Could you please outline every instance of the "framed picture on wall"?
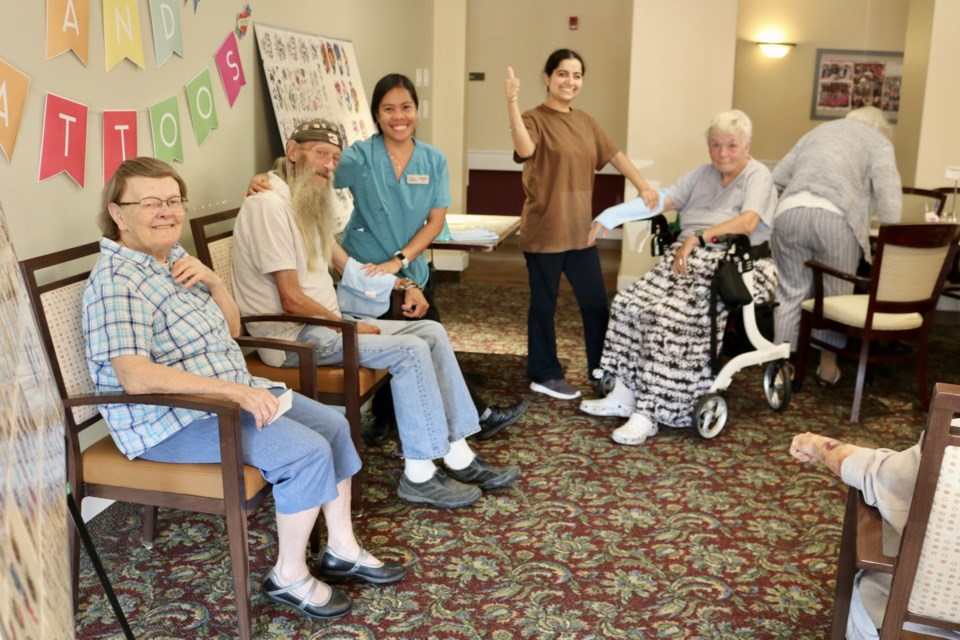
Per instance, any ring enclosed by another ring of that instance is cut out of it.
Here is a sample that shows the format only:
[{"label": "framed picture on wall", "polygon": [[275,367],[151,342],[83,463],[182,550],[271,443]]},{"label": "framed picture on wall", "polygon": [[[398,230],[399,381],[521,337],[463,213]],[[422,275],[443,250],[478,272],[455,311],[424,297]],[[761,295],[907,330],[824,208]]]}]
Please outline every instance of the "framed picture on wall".
[{"label": "framed picture on wall", "polygon": [[875,106],[883,111],[889,122],[896,123],[898,115],[903,65],[903,52],[897,52],[817,49],[811,119],[824,120],[844,117],[849,111],[865,106]]}]

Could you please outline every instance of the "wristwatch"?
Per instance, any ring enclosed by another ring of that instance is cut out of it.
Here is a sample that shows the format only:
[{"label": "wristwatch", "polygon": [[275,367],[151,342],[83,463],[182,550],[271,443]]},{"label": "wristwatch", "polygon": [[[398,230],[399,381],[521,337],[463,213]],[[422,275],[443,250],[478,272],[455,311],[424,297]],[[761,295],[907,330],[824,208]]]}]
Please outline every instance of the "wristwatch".
[{"label": "wristwatch", "polygon": [[392,255],[397,258],[401,261],[401,263],[403,268],[408,268],[410,264],[410,260],[406,258],[402,252],[398,250]]},{"label": "wristwatch", "polygon": [[701,247],[705,247],[705,241],[703,237],[703,235],[704,231],[702,229],[698,229],[694,231],[694,235],[698,240]]}]

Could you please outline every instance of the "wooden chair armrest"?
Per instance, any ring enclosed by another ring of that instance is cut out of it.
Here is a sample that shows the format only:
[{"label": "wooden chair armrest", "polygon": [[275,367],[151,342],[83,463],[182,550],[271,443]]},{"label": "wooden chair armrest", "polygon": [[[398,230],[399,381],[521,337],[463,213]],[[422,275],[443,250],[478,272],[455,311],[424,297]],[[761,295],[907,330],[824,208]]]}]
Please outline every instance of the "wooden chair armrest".
[{"label": "wooden chair armrest", "polygon": [[105,404],[140,404],[158,406],[169,406],[217,414],[220,443],[224,498],[236,504],[242,504],[245,500],[245,483],[243,475],[243,466],[242,441],[240,427],[240,405],[236,402],[218,399],[207,396],[184,394],[145,394],[141,395],[121,394],[84,394],[64,399],[63,404],[65,408]]},{"label": "wooden chair armrest", "polygon": [[402,307],[404,300],[404,290],[396,289],[391,292],[389,315],[389,319],[396,320],[403,320],[404,318],[402,311]]},{"label": "wooden chair armrest", "polygon": [[241,316],[240,321],[245,324],[252,322],[288,322],[315,325],[318,326],[326,326],[344,331],[356,331],[356,322],[350,319],[333,319],[287,314],[262,314],[260,315]]},{"label": "wooden chair armrest", "polygon": [[866,504],[861,494],[858,491],[857,514],[857,566],[862,569],[893,574],[896,558],[883,554],[883,523],[879,510]]},{"label": "wooden chair armrest", "polygon": [[808,268],[813,269],[815,277],[825,274],[858,284],[869,286],[870,282],[870,278],[859,276],[842,271],[818,261],[814,260],[808,260],[804,263]]},{"label": "wooden chair armrest", "polygon": [[317,393],[316,366],[315,348],[313,344],[307,342],[291,341],[273,338],[246,336],[241,336],[234,339],[240,346],[254,348],[266,348],[295,353],[298,355],[300,380],[299,392],[307,397],[315,398]]}]

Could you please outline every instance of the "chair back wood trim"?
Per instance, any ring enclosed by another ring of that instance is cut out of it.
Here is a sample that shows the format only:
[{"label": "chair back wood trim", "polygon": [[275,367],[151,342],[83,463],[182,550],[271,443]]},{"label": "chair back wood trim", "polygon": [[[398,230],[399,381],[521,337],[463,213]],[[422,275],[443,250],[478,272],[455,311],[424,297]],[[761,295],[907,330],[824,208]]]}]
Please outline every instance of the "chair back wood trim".
[{"label": "chair back wood trim", "polygon": [[939,190],[933,190],[914,187],[902,186],[902,195],[913,195],[928,198],[934,201],[935,205],[933,212],[939,216],[943,214],[946,203],[947,195]]},{"label": "chair back wood trim", "polygon": [[[906,525],[903,532],[881,636],[883,640],[898,638],[903,622],[910,621],[960,630],[960,598],[955,589],[949,594],[933,585],[941,597],[951,600],[955,618],[946,622],[910,612],[917,609],[921,595],[910,598],[917,587],[918,568],[931,561],[926,556],[933,553],[932,546],[941,547],[940,551],[957,551],[960,546],[960,529],[950,526],[938,527],[937,539],[933,540],[930,523],[931,514],[937,502],[945,499],[943,494],[952,491],[948,484],[953,483],[953,493],[960,476],[958,461],[960,454],[960,427],[953,427],[951,423],[960,413],[960,386],[938,383],[935,387],[923,442],[916,484]],[[946,458],[950,463],[947,468],[943,465]]]}]

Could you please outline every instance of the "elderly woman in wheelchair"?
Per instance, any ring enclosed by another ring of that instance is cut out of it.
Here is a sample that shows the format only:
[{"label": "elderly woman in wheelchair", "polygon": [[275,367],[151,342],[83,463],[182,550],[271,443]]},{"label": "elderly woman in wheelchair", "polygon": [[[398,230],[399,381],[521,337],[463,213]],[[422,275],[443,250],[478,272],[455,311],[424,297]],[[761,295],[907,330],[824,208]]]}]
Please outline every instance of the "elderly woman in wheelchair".
[{"label": "elderly woman in wheelchair", "polygon": [[[608,380],[606,397],[581,402],[581,411],[598,416],[630,418],[611,435],[619,444],[638,445],[657,433],[659,425],[680,428],[690,427],[697,420],[698,400],[711,389],[716,340],[726,324],[728,310],[722,301],[715,302],[716,314],[711,313],[712,281],[723,259],[728,255],[726,238],[737,234],[749,237],[753,297],[756,302],[771,301],[778,282],[768,243],[777,196],[769,169],[749,157],[752,125],[745,113],[735,110],[718,114],[711,121],[706,133],[711,162],[689,172],[670,188],[662,191],[659,210],[677,210],[681,233],[653,270],[614,298],[598,377]],[[624,221],[652,216],[639,199],[604,212],[591,229],[591,240]]]}]

